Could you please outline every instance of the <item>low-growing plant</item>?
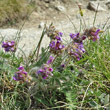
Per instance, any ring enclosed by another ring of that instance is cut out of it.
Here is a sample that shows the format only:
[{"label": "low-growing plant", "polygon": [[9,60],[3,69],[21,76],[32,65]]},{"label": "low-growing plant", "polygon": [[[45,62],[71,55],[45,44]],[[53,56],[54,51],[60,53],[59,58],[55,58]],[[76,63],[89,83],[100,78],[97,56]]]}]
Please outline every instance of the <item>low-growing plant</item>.
[{"label": "low-growing plant", "polygon": [[[34,110],[38,109],[63,110],[105,110],[110,110],[110,86],[109,88],[110,82],[110,67],[109,63],[110,59],[109,55],[110,53],[109,47],[110,43],[109,33],[101,34],[101,30],[94,27],[84,29],[84,32],[70,33],[71,42],[65,44],[62,39],[63,33],[59,31],[51,24],[49,27],[45,27],[43,31],[39,42],[34,51],[27,57],[23,52],[24,56],[17,56],[16,53],[18,43],[19,39],[14,41],[6,41],[2,38],[1,44],[2,48],[0,51],[0,110]],[[50,39],[50,43],[48,47],[42,48],[42,52],[39,53],[43,38],[46,33]],[[83,18],[83,15],[80,7],[80,13]]]}]

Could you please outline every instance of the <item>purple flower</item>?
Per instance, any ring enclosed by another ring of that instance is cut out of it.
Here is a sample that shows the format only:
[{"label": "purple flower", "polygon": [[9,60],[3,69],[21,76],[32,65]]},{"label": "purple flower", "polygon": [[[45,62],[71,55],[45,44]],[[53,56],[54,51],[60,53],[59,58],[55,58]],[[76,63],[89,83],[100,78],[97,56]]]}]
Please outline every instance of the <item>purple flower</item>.
[{"label": "purple flower", "polygon": [[56,39],[60,41],[62,40],[61,37],[57,36],[56,35]]},{"label": "purple flower", "polygon": [[52,77],[53,73],[52,75],[53,68],[51,68],[48,64],[44,64],[41,69],[37,71],[37,74],[41,75],[43,79],[47,79],[49,76],[50,74]]},{"label": "purple flower", "polygon": [[51,72],[53,71],[53,68],[51,68],[47,69]]},{"label": "purple flower", "polygon": [[72,39],[76,36],[74,34],[70,33],[70,36]]},{"label": "purple flower", "polygon": [[52,41],[49,45],[49,47],[54,48],[55,46],[55,41]]},{"label": "purple flower", "polygon": [[70,37],[72,38],[74,43],[82,43],[84,39],[85,40],[87,38],[86,35],[80,35],[80,33],[74,33],[76,34],[70,33]]},{"label": "purple flower", "polygon": [[97,36],[94,36],[93,41],[95,41],[99,39],[100,38],[98,34]]},{"label": "purple flower", "polygon": [[65,64],[62,64],[61,67],[64,68],[65,66]]},{"label": "purple flower", "polygon": [[84,43],[73,43],[73,44],[69,46],[67,50],[69,55],[74,58],[78,60],[80,60],[80,59],[85,52],[85,50],[83,44]]},{"label": "purple flower", "polygon": [[13,41],[6,41],[8,42],[3,42],[2,45],[2,49],[3,47],[5,51],[8,52],[10,51],[13,52],[16,50],[15,46],[15,42]]},{"label": "purple flower", "polygon": [[78,62],[80,59],[80,57],[77,57]]},{"label": "purple flower", "polygon": [[59,36],[62,37],[63,35],[63,33],[61,32],[59,32]]},{"label": "purple flower", "polygon": [[11,48],[9,47],[5,48],[4,48],[6,52],[10,51]]},{"label": "purple flower", "polygon": [[51,52],[55,54],[59,54],[63,52],[62,51],[64,48],[64,44],[63,46],[62,41],[57,39],[58,40],[51,41],[49,45],[50,49]]},{"label": "purple flower", "polygon": [[78,33],[74,34],[70,33],[70,37],[73,39],[78,38],[80,34]]},{"label": "purple flower", "polygon": [[20,70],[16,72],[13,77],[13,80],[18,81],[26,81],[27,76],[27,72],[25,71],[23,66],[21,66],[17,69]]},{"label": "purple flower", "polygon": [[83,36],[85,36],[91,40],[95,41],[99,39],[99,35],[100,29],[95,29],[97,28],[93,27],[89,29],[86,29],[84,33],[83,32]]},{"label": "purple flower", "polygon": [[85,40],[87,37],[86,36],[82,36],[82,40]]},{"label": "purple flower", "polygon": [[92,37],[93,36],[92,40],[95,41],[99,39],[100,38],[99,35],[100,29],[97,29],[96,32],[91,32]]},{"label": "purple flower", "polygon": [[20,70],[24,70],[24,68],[25,67],[21,66],[17,69]]},{"label": "purple flower", "polygon": [[54,57],[52,56],[50,56],[48,61],[47,62],[48,65],[52,63],[54,59]]},{"label": "purple flower", "polygon": [[82,43],[84,39],[85,41],[86,37],[87,36],[82,35],[84,36],[81,36],[80,33],[72,34],[71,32],[70,36],[73,40],[73,42],[78,43]]}]

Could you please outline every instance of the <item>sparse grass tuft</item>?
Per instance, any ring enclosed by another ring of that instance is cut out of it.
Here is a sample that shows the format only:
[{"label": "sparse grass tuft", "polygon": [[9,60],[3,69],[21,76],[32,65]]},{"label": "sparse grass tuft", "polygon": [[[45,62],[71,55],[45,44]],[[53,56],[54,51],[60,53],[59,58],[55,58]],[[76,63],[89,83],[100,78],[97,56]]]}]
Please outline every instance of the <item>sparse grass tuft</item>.
[{"label": "sparse grass tuft", "polygon": [[30,7],[26,0],[0,0],[0,26],[2,26],[6,24],[13,24],[27,17],[28,12],[30,11]]}]

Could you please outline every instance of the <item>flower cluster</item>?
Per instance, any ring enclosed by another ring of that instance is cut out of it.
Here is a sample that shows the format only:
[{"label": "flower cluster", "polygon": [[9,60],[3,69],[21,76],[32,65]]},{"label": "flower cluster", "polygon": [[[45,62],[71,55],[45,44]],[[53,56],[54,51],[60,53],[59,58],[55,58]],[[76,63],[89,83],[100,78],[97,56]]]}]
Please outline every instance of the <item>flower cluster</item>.
[{"label": "flower cluster", "polygon": [[52,75],[53,69],[51,66],[52,63],[54,59],[54,57],[50,56],[49,59],[46,64],[43,65],[41,69],[37,71],[37,74],[42,76],[43,79],[47,79],[49,75],[52,76],[53,74]]},{"label": "flower cluster", "polygon": [[21,66],[17,69],[20,70],[14,74],[13,79],[13,80],[18,81],[27,81],[27,71],[26,73],[23,66]]},{"label": "flower cluster", "polygon": [[99,37],[100,29],[95,29],[97,28],[93,27],[89,29],[86,29],[83,35],[86,36],[91,40],[95,41],[99,39]]},{"label": "flower cluster", "polygon": [[54,57],[52,56],[50,56],[47,62],[48,65],[51,65],[54,60]]},{"label": "flower cluster", "polygon": [[76,33],[76,34],[71,33],[70,36],[73,40],[73,42],[80,43],[84,42],[82,41],[86,39],[86,36],[82,35],[84,36],[80,35],[80,33]]},{"label": "flower cluster", "polygon": [[55,36],[54,40],[51,41],[49,45],[50,49],[50,53],[51,52],[55,54],[61,54],[63,52],[64,48],[64,46],[62,42],[62,38],[61,38],[63,33],[59,32],[58,36]]},{"label": "flower cluster", "polygon": [[73,44],[68,46],[67,51],[70,56],[78,60],[80,60],[80,59],[85,52],[85,50],[83,46],[83,43],[75,43]]},{"label": "flower cluster", "polygon": [[15,46],[15,42],[13,41],[6,41],[8,42],[3,42],[2,45],[2,49],[3,47],[6,52],[12,51],[10,52],[15,52],[16,48]]},{"label": "flower cluster", "polygon": [[71,32],[70,36],[72,39],[73,40],[72,43],[69,44],[67,48],[67,53],[72,57],[78,60],[81,60],[79,59],[83,56],[81,55],[85,53],[85,50],[83,44],[83,40],[87,39],[85,38],[87,37],[83,35],[82,37],[79,33],[73,34]]},{"label": "flower cluster", "polygon": [[57,35],[58,37],[59,32],[60,31],[56,30],[54,26],[52,25],[51,24],[47,30],[47,36],[52,40],[53,38],[54,40]]}]

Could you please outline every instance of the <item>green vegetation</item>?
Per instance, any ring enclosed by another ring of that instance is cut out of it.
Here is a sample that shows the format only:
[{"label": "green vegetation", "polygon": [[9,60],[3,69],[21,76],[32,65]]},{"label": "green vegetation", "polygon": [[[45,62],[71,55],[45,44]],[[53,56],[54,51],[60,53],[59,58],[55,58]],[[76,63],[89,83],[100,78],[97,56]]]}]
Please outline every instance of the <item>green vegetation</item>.
[{"label": "green vegetation", "polygon": [[[57,56],[57,57],[54,62],[53,67],[54,71],[53,72],[53,76],[46,79],[45,80],[36,76],[36,72],[35,71],[33,75],[32,73],[34,72],[30,72],[31,68],[35,67],[35,66],[39,67],[47,61],[49,54],[47,49],[42,49],[42,53],[39,60],[35,61],[37,54],[34,53],[38,52],[38,49],[41,41],[40,41],[38,46],[35,50],[32,55],[27,58],[25,56],[21,57],[15,56],[15,53],[7,53],[1,50],[0,53],[0,105],[0,109],[3,110],[23,110],[46,109],[55,110],[53,109],[60,110],[62,109],[67,110],[77,110],[79,109],[84,110],[89,109],[104,110],[105,107],[108,110],[110,109],[110,93],[110,86],[109,88],[110,82],[110,56],[109,58],[110,51],[109,47],[110,43],[110,35],[109,33],[105,33],[105,35],[101,36],[99,40],[100,41],[95,42],[87,40],[84,46],[85,48],[86,46],[86,52],[83,56],[79,61],[73,59],[69,62],[67,67],[62,71],[58,71],[58,66],[61,62],[62,60],[62,56]],[[24,65],[25,70],[29,73],[27,74],[32,76],[32,80],[30,82],[14,81],[12,78],[17,69],[20,65]],[[43,33],[41,39],[43,38],[44,32]]]},{"label": "green vegetation", "polygon": [[[0,110],[35,110],[39,109],[52,110],[110,110],[110,51],[110,36],[109,32],[98,33],[102,31],[93,27],[93,28],[85,30],[82,34],[76,33],[78,34],[71,34],[70,37],[72,38],[70,42],[63,44],[63,40],[61,40],[62,34],[61,32],[55,30],[55,26],[54,28],[51,24],[49,28],[44,28],[39,42],[35,49],[31,54],[32,55],[26,56],[22,49],[17,47],[20,37],[16,38],[12,41],[4,41],[3,43],[4,37],[0,42],[2,48],[0,51]],[[45,33],[51,40],[50,44],[48,48],[43,48],[40,55],[39,52]],[[16,55],[16,48],[24,54],[22,55]],[[68,50],[72,45],[72,52]],[[75,52],[78,54],[71,54]],[[34,70],[36,66],[38,69]],[[100,40],[98,37],[99,34]],[[52,56],[50,60],[50,56]],[[95,19],[94,24],[95,26]],[[85,37],[86,34],[86,39]]]}]

